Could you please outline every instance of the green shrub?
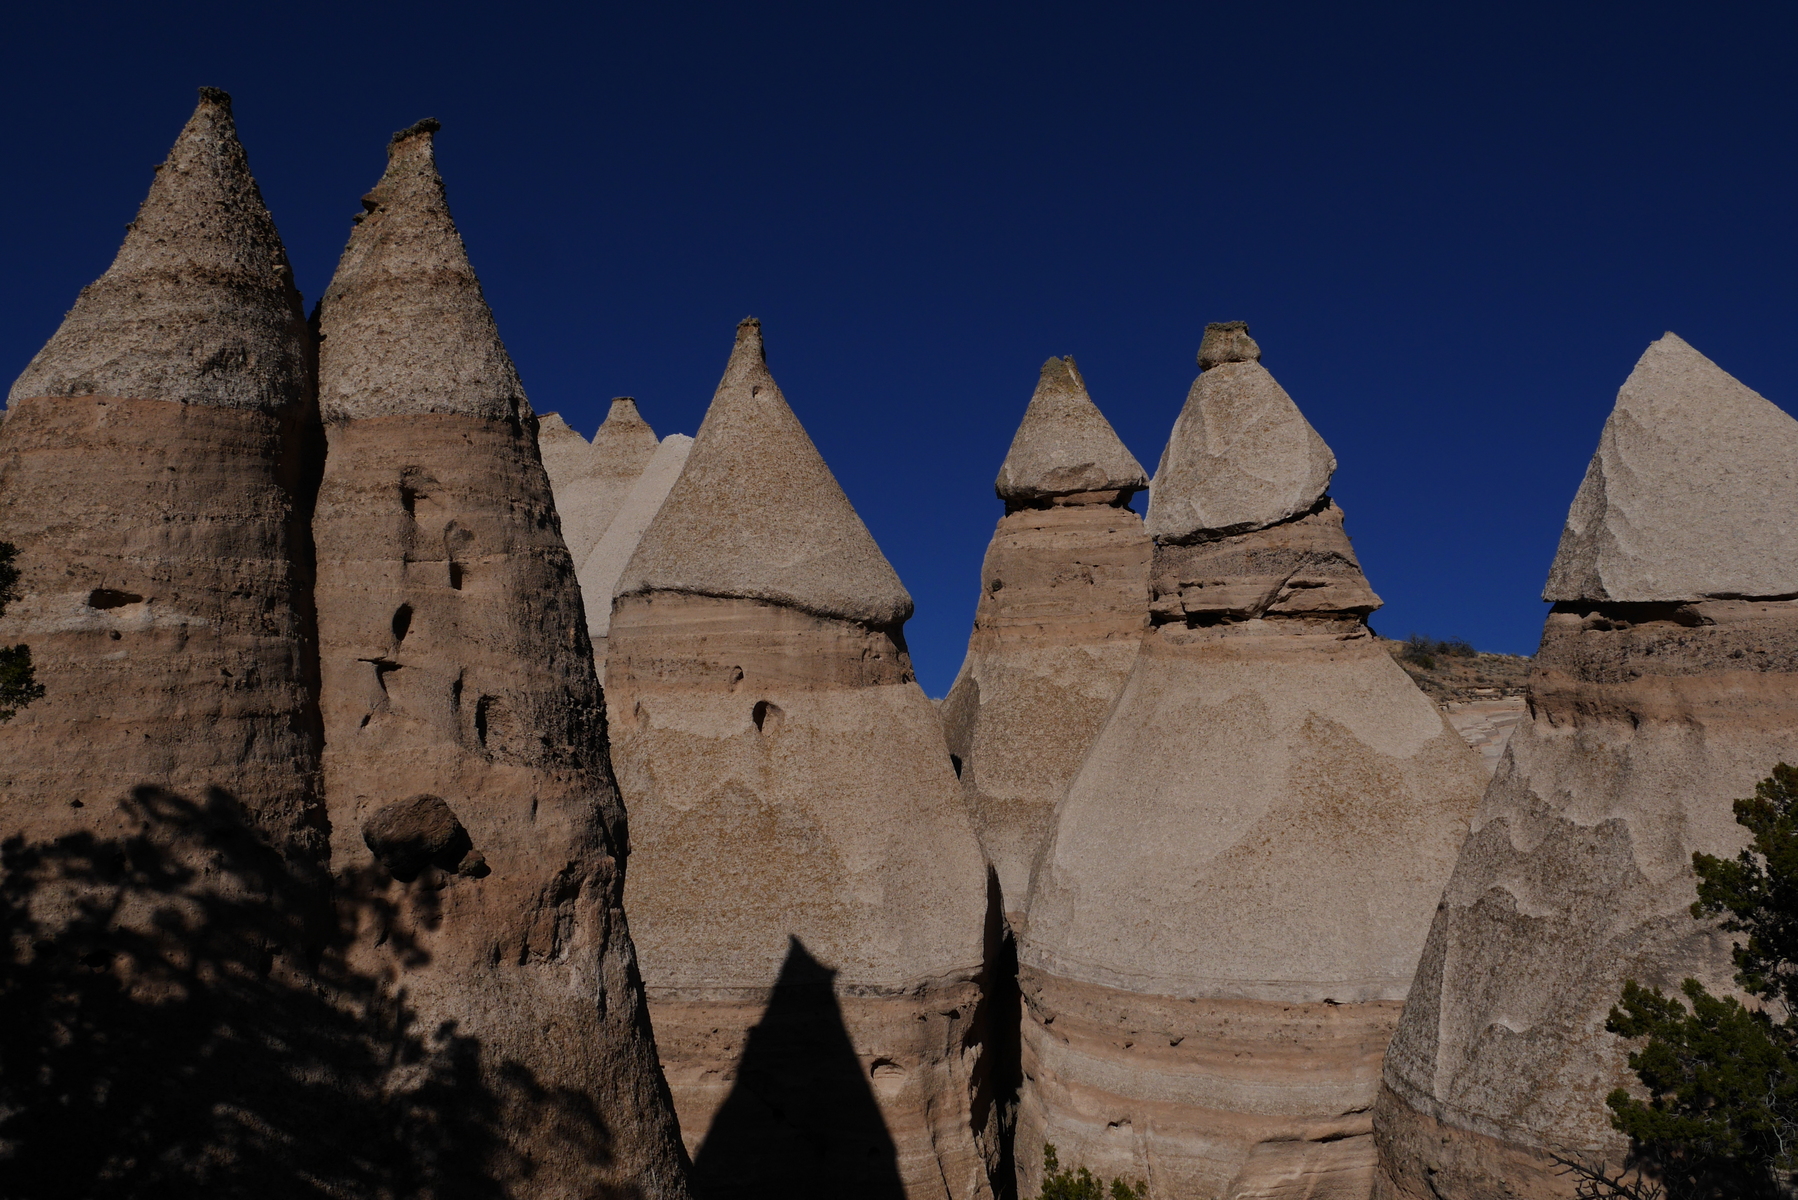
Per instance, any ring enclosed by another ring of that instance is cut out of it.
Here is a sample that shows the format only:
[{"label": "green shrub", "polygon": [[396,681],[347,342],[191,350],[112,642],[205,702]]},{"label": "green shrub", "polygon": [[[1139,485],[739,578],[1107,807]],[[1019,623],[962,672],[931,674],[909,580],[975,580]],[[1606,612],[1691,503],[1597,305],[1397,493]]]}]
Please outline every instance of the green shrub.
[{"label": "green shrub", "polygon": [[1046,1143],[1044,1147],[1043,1179],[1040,1200],[1108,1200],[1146,1200],[1148,1193],[1147,1183],[1139,1180],[1132,1187],[1121,1178],[1112,1180],[1107,1191],[1102,1179],[1093,1175],[1088,1168],[1081,1166],[1077,1171],[1060,1169],[1056,1146]]}]

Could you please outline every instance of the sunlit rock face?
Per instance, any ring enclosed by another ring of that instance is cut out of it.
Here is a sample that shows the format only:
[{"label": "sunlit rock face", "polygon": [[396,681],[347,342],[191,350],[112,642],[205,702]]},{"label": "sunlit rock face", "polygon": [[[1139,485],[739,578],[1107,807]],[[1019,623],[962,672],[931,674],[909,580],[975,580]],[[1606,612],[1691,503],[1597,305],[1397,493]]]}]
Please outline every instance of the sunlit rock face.
[{"label": "sunlit rock face", "polygon": [[623,573],[611,621],[607,674],[614,762],[631,816],[632,852],[627,897],[661,1052],[703,1197],[815,1194],[928,1198],[987,1197],[1000,1146],[986,1055],[981,984],[988,910],[984,867],[933,708],[914,681],[900,631],[912,602],[783,398],[764,362],[759,324],[747,320],[688,460]]},{"label": "sunlit rock face", "polygon": [[1151,625],[1123,689],[1060,805],[1037,865],[1019,943],[1024,1075],[1016,1147],[1021,1195],[1036,1194],[1045,1141],[1067,1162],[1150,1184],[1152,1196],[1367,1196],[1375,1166],[1370,1121],[1383,1052],[1410,984],[1432,913],[1479,794],[1483,774],[1474,755],[1368,631],[1365,618],[1377,605],[1326,490],[1333,456],[1251,352],[1245,326],[1209,329],[1201,375],[1176,426],[1153,488],[1148,527],[1157,533],[1150,573]]},{"label": "sunlit rock face", "polygon": [[983,562],[980,599],[966,659],[941,712],[966,802],[998,882],[1008,919],[1022,914],[1033,863],[1054,812],[1126,678],[1148,624],[1148,574],[1151,544],[1139,517],[1126,506],[1132,494],[1148,484],[1145,475],[1091,399],[1071,357],[1049,359],[997,480],[996,491],[1006,505]]},{"label": "sunlit rock face", "polygon": [[[420,1025],[471,1046],[455,1094],[493,1110],[494,1141],[469,1151],[506,1196],[587,1195],[622,1191],[674,1200],[688,1195],[677,1128],[658,1067],[622,902],[626,821],[608,765],[601,704],[572,563],[560,536],[532,413],[452,222],[432,152],[433,121],[395,135],[385,176],[371,193],[322,304],[320,380],[329,444],[314,526],[333,872],[360,920],[347,959],[410,1004]],[[403,1061],[392,1069],[395,1090],[418,1084]]]},{"label": "sunlit rock face", "polygon": [[1553,602],[1530,684],[1530,719],[1513,734],[1447,887],[1387,1063],[1375,1121],[1382,1197],[1571,1196],[1572,1185],[1548,1156],[1557,1153],[1620,1159],[1627,1145],[1611,1127],[1603,1097],[1631,1081],[1625,1043],[1602,1028],[1626,978],[1674,991],[1687,976],[1728,991],[1733,973],[1727,936],[1691,918],[1693,852],[1732,855],[1746,842],[1730,804],[1798,750],[1798,602],[1790,599],[1798,554],[1776,509],[1798,484],[1798,425],[1671,334],[1650,346],[1625,384],[1573,505],[1544,596]]},{"label": "sunlit rock face", "polygon": [[167,788],[202,801],[213,788],[229,794],[261,836],[297,860],[321,863],[326,847],[318,789],[319,730],[314,699],[306,531],[317,449],[310,339],[284,249],[238,142],[228,95],[207,88],[156,177],[109,271],[87,288],[11,390],[8,418],[0,431],[0,536],[18,546],[19,596],[0,621],[5,644],[28,643],[44,695],[0,728],[0,808],[7,834],[31,842],[86,830],[105,837],[131,824],[118,805],[139,784]]}]

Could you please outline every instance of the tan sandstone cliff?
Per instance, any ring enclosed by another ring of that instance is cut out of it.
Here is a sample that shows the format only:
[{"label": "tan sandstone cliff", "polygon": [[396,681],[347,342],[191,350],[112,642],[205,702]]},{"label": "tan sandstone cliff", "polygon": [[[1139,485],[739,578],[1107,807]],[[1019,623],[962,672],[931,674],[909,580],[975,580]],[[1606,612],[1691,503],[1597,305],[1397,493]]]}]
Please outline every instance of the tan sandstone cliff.
[{"label": "tan sandstone cliff", "polygon": [[695,1192],[706,1198],[822,1194],[943,1199],[988,1196],[995,1120],[983,1064],[984,863],[957,791],[938,719],[912,676],[901,632],[912,602],[767,372],[758,321],[740,325],[734,351],[685,466],[618,583],[607,670],[615,764],[632,819],[633,857],[627,893],[665,1068],[695,1161]]},{"label": "tan sandstone cliff", "polygon": [[1023,1196],[1036,1194],[1043,1142],[1097,1173],[1147,1181],[1151,1197],[1365,1197],[1372,1184],[1370,1117],[1385,1048],[1483,779],[1476,758],[1368,631],[1364,618],[1377,606],[1326,491],[1334,457],[1266,369],[1241,323],[1207,327],[1197,378],[1163,456],[1151,497],[1153,625],[1118,701],[1063,802],[1037,869],[1018,953],[1024,1004],[1023,1082],[1016,1153]]},{"label": "tan sandstone cliff", "polygon": [[942,710],[948,740],[983,848],[996,873],[1007,914],[1022,914],[1034,861],[1059,801],[1123,685],[1148,625],[1148,578],[1151,544],[1139,517],[1124,506],[1148,479],[1092,401],[1072,358],[1049,358],[995,484],[1005,508],[982,563],[980,598],[966,659]]},{"label": "tan sandstone cliff", "polygon": [[[432,152],[433,121],[395,135],[385,175],[369,195],[321,307],[320,396],[330,442],[316,516],[326,783],[333,837],[332,867],[348,897],[366,900],[350,960],[416,1009],[419,1026],[464,1047],[456,1097],[495,1108],[496,1145],[480,1148],[483,1168],[505,1194],[686,1196],[682,1151],[656,1057],[621,901],[628,833],[607,760],[595,678],[572,563],[558,531],[532,414],[450,216]],[[403,1062],[394,1067],[392,1087],[414,1085]]]},{"label": "tan sandstone cliff", "polygon": [[306,440],[315,419],[310,341],[285,251],[248,168],[225,93],[203,88],[199,105],[170,151],[108,272],[84,289],[56,333],[14,384],[0,441],[0,536],[18,545],[21,595],[0,621],[0,638],[29,644],[45,696],[0,728],[0,826],[31,841],[83,830],[109,835],[131,823],[118,804],[137,785],[167,787],[200,801],[211,788],[228,792],[273,845],[308,860],[323,860],[325,835],[317,787],[319,742],[308,587]]},{"label": "tan sandstone cliff", "polygon": [[1798,500],[1798,424],[1670,333],[1649,347],[1622,388],[1570,513],[1543,597],[1553,603],[1530,682],[1530,719],[1513,735],[1452,875],[1388,1060],[1376,1124],[1383,1197],[1572,1196],[1547,1153],[1619,1157],[1627,1144],[1610,1126],[1604,1095],[1630,1081],[1625,1044],[1602,1027],[1626,977],[1674,991],[1688,975],[1728,991],[1732,974],[1726,937],[1692,920],[1692,853],[1734,854],[1745,840],[1730,807],[1779,761],[1798,761],[1798,600],[1798,538],[1788,517]]}]

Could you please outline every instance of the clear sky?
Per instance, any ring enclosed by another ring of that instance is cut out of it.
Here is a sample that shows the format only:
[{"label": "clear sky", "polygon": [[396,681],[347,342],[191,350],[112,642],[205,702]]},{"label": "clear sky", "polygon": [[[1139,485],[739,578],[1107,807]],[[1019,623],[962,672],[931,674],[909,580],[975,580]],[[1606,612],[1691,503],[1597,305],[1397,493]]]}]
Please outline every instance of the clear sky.
[{"label": "clear sky", "polygon": [[1341,460],[1333,490],[1384,610],[1373,619],[1382,634],[1468,638],[1483,649],[1532,652],[1545,608],[1538,597],[1564,515],[1618,387],[1647,343],[1670,328],[1776,404],[1798,405],[1798,5],[1564,2],[1553,4],[579,4],[38,4],[9,9],[0,43],[0,114],[9,165],[0,195],[0,375],[15,376],[110,257],[201,85],[224,87],[309,305],[323,289],[392,130],[434,115],[451,204],[533,403],[591,434],[611,395],[634,394],[657,432],[695,432],[743,315],[763,319],[774,375],[918,603],[908,636],[925,688],[940,696],[960,663],[997,503],[991,483],[1046,356],[1074,354],[1101,408],[1151,471],[1191,381],[1205,321],[1247,319],[1273,371]]}]

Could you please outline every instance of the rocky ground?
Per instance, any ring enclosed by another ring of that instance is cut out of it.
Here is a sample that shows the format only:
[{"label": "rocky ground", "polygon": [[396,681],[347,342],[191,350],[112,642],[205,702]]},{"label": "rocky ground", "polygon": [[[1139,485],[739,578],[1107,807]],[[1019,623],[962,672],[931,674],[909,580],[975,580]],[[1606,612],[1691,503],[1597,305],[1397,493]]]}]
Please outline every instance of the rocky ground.
[{"label": "rocky ground", "polygon": [[1425,694],[1438,703],[1452,727],[1480,754],[1488,772],[1495,770],[1512,730],[1526,715],[1527,678],[1533,660],[1529,657],[1476,651],[1465,642],[1442,642],[1415,636],[1407,641],[1383,640],[1388,651]]}]

